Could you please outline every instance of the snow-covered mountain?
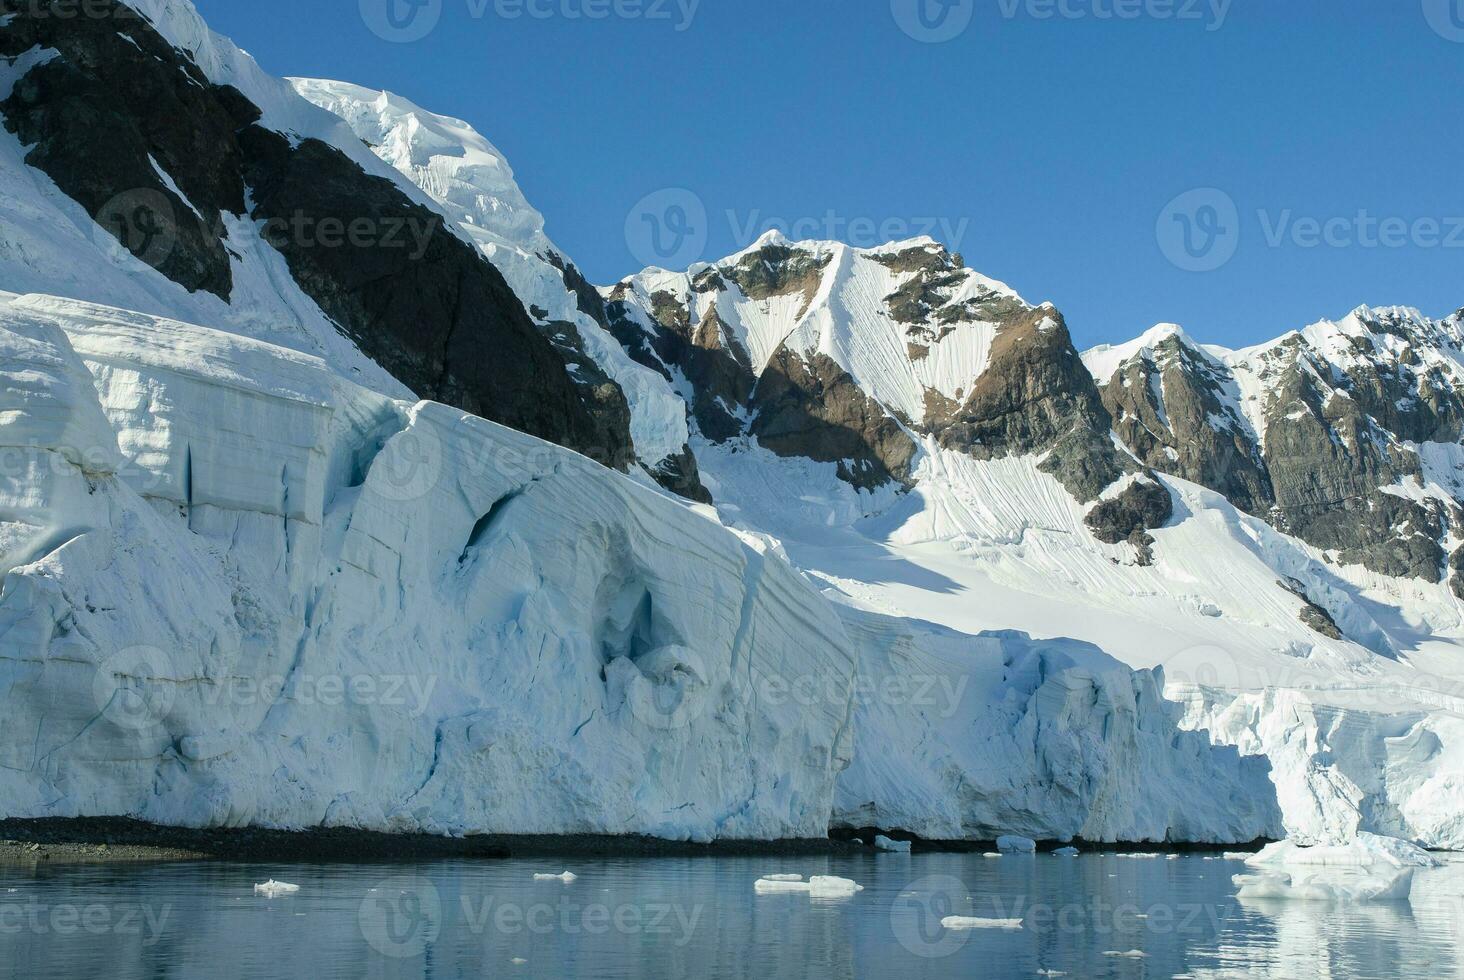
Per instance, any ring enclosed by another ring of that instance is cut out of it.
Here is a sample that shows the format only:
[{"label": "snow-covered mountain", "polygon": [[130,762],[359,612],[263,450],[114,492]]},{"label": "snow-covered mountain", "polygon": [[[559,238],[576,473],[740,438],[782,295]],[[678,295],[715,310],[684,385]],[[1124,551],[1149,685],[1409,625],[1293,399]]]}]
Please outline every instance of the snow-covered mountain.
[{"label": "snow-covered mountain", "polygon": [[[1201,347],[1173,328],[1080,356],[1057,309],[1030,303],[928,239],[865,250],[768,236],[734,257],[682,271],[649,270],[597,291],[551,241],[500,152],[469,127],[392,95],[332,81],[271,79],[181,0],[128,0],[109,24],[73,30],[14,0],[0,0],[0,374],[0,442],[20,462],[0,472],[0,706],[14,722],[0,741],[0,811],[13,816],[126,814],[172,824],[358,827],[457,833],[649,833],[676,839],[818,837],[839,826],[986,840],[1008,830],[1046,838],[1241,841],[1286,833],[1328,838],[1364,829],[1463,848],[1459,579],[1459,316],[1438,323],[1406,311],[1364,311],[1244,352]],[[375,233],[320,248],[321,229],[360,219]]]}]

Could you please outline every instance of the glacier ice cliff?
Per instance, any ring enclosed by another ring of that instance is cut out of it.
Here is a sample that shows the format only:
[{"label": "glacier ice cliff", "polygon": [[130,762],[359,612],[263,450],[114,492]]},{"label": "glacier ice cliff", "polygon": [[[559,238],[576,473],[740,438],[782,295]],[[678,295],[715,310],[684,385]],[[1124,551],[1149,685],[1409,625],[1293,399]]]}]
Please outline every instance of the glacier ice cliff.
[{"label": "glacier ice cliff", "polygon": [[[316,356],[201,327],[50,296],[0,296],[0,572],[0,713],[0,805],[9,817],[124,815],[175,826],[361,827],[439,833],[642,833],[678,840],[812,838],[865,813],[939,837],[1002,828],[1043,836],[1240,841],[1277,831],[1278,818],[1265,768],[1177,729],[1152,675],[1132,672],[1081,644],[1039,644],[1016,635],[971,637],[873,618],[830,600],[783,560],[774,542],[722,527],[713,515],[552,445],[434,403],[396,400],[343,379]],[[945,718],[911,717],[904,696],[860,692],[940,674],[963,698]]]}]

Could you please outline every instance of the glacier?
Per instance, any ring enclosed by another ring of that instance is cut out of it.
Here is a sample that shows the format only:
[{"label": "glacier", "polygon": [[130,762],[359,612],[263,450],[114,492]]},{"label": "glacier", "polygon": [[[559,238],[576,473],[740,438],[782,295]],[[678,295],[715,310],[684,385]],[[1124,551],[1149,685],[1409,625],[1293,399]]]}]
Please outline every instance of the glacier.
[{"label": "glacier", "polygon": [[[882,821],[901,822],[955,770],[968,788],[984,786],[989,738],[1001,738],[1003,787],[970,819],[948,801],[919,826],[936,835],[1017,826],[1043,837],[1250,839],[1277,829],[1263,768],[1186,739],[1157,698],[1154,679],[1129,674],[1092,650],[1050,654],[1023,636],[964,637],[876,619],[832,601],[782,559],[775,543],[723,527],[707,509],[690,506],[570,452],[436,404],[397,401],[343,379],[317,357],[226,332],[55,297],[10,295],[0,307],[4,376],[0,437],[15,464],[5,468],[0,650],[0,796],[10,817],[125,815],[172,826],[354,827],[447,834],[648,834],[674,840],[824,838],[842,810],[837,798],[868,798]],[[915,728],[900,711],[867,711],[859,680],[914,679],[937,659],[965,694],[942,725]],[[1122,784],[1124,778],[1172,782],[1173,798],[1215,799],[1187,817]],[[885,766],[905,761],[928,789],[902,784]],[[1106,676],[1071,669],[1068,659],[1102,659]],[[1248,778],[1253,798],[1239,814],[1230,795]],[[1065,785],[1046,793],[1033,789],[1058,765]],[[930,736],[950,740],[948,758],[921,749]],[[1167,739],[1188,748],[1154,754]]]}]

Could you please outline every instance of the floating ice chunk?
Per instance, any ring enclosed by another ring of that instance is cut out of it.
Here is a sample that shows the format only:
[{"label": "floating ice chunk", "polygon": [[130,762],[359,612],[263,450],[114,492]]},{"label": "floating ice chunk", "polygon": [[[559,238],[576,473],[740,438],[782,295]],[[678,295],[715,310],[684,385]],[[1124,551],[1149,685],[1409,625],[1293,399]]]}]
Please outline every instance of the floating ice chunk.
[{"label": "floating ice chunk", "polygon": [[269,898],[274,898],[283,895],[297,893],[300,889],[299,885],[276,881],[272,879],[264,883],[252,886],[254,893]]},{"label": "floating ice chunk", "polygon": [[1257,855],[1253,852],[1224,852],[1222,856],[1224,860],[1248,861]]},{"label": "floating ice chunk", "polygon": [[990,929],[1019,930],[1023,928],[1023,919],[1005,919],[953,916],[949,916],[941,919],[941,925],[946,929],[956,931],[978,929]]},{"label": "floating ice chunk", "polygon": [[834,876],[814,876],[809,879],[809,893],[812,898],[838,898],[851,897],[864,888],[852,880]]},{"label": "floating ice chunk", "polygon": [[1105,951],[1103,955],[1109,957],[1138,959],[1147,958],[1148,954],[1135,948],[1128,951]]},{"label": "floating ice chunk", "polygon": [[556,880],[567,884],[577,880],[577,875],[566,871],[559,874],[551,874],[537,873],[532,877],[537,881],[543,881]]},{"label": "floating ice chunk", "polygon": [[911,853],[911,842],[907,841],[897,841],[882,835],[875,837],[874,846],[877,850],[898,853]]},{"label": "floating ice chunk", "polygon": [[804,877],[800,874],[770,874],[763,876],[763,880],[778,882],[802,882]]},{"label": "floating ice chunk", "polygon": [[998,851],[1017,853],[1034,853],[1036,849],[1036,842],[1032,839],[1013,835],[998,837],[996,844]]},{"label": "floating ice chunk", "polygon": [[985,852],[982,856],[986,858],[999,858],[1003,857],[1003,854],[999,852]]},{"label": "floating ice chunk", "polygon": [[1253,867],[1284,866],[1310,866],[1367,868],[1380,867],[1437,867],[1440,862],[1423,849],[1405,841],[1363,832],[1345,843],[1314,846],[1304,846],[1295,841],[1283,841],[1271,844],[1258,853],[1247,856],[1246,863]]},{"label": "floating ice chunk", "polygon": [[1066,976],[1066,972],[1046,969],[1039,969],[1035,974],[1039,976],[1052,977],[1057,977]]},{"label": "floating ice chunk", "polygon": [[1375,867],[1358,872],[1329,869],[1318,871],[1296,878],[1285,872],[1264,872],[1257,874],[1233,876],[1232,881],[1238,888],[1238,898],[1343,903],[1358,903],[1408,900],[1411,893],[1414,869],[1410,867],[1399,868]]},{"label": "floating ice chunk", "polygon": [[1077,848],[1069,846],[1058,849],[1052,852],[1054,856],[1067,857],[1077,857],[1080,853]]},{"label": "floating ice chunk", "polygon": [[807,882],[799,880],[793,880],[780,876],[775,878],[762,878],[757,880],[754,885],[755,893],[760,895],[792,893],[809,893],[812,886]]}]

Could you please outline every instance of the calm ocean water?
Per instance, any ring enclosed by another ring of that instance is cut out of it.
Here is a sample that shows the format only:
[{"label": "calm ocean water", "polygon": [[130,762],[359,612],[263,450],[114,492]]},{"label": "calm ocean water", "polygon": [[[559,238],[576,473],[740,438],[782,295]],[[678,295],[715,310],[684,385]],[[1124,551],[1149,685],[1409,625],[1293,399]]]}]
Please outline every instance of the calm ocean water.
[{"label": "calm ocean water", "polygon": [[[1016,977],[1464,977],[1464,863],[1418,873],[1412,903],[1346,907],[1292,903],[1240,903],[1229,876],[1244,870],[1238,862],[1187,857],[1138,859],[1093,854],[1074,859],[941,854],[842,858],[740,858],[453,862],[383,866],[239,865],[214,863],[0,868],[0,976],[23,978],[287,977],[332,978],[629,977],[833,978]],[[814,901],[803,895],[754,895],[753,880],[766,873],[833,874],[857,880],[865,889],[851,899]],[[1024,919],[1022,930],[946,931],[939,920],[950,915]],[[271,878],[300,885],[299,893],[275,898],[255,896],[252,885]],[[567,870],[579,875],[572,883],[534,880],[533,874]]]}]

